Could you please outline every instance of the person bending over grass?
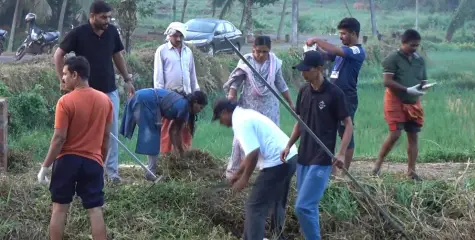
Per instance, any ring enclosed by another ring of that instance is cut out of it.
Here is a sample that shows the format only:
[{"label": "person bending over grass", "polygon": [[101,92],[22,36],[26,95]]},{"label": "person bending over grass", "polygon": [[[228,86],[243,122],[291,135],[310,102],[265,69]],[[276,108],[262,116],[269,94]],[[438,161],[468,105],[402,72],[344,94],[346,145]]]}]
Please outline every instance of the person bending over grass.
[{"label": "person bending over grass", "polygon": [[50,187],[53,205],[52,215],[50,225],[50,235],[52,240],[58,240],[62,239],[69,206],[75,193],[82,199],[83,208],[88,209],[93,239],[98,240],[106,240],[106,230],[103,217],[102,206],[104,202],[103,188],[104,184],[103,172],[104,159],[107,155],[109,136],[113,115],[113,104],[106,94],[94,89],[89,86],[88,80],[90,69],[88,61],[82,56],[67,59],[63,68],[63,75],[62,80],[66,90],[72,91],[59,99],[56,106],[54,132],[49,150],[38,175],[38,182],[47,183],[46,176],[48,169],[53,163]]},{"label": "person bending over grass", "polygon": [[[309,51],[305,53],[303,61],[294,67],[302,72],[302,76],[309,83],[300,88],[296,103],[296,112],[330,151],[334,153],[338,128],[341,122],[345,124],[345,129],[337,156],[336,154],[334,165],[339,168],[343,167],[344,156],[351,138],[353,128],[351,118],[348,112],[343,91],[324,77],[323,70],[324,61],[322,55],[317,51]],[[319,223],[319,215],[318,204],[327,186],[332,169],[332,159],[320,145],[313,139],[309,133],[303,130],[298,122],[294,126],[292,134],[286,148],[281,152],[281,158],[285,159],[290,149],[300,137],[299,154],[297,165],[297,197],[295,207],[295,212],[306,240],[317,240],[321,239]]]},{"label": "person bending over grass", "polygon": [[424,114],[420,99],[425,93],[421,88],[421,83],[427,79],[426,69],[424,60],[416,51],[420,44],[421,38],[420,34],[415,30],[410,29],[405,31],[401,37],[402,43],[399,49],[386,57],[382,63],[383,67],[384,84],[386,88],[384,98],[384,117],[389,127],[389,133],[381,148],[378,158],[374,165],[373,174],[378,175],[384,159],[391,150],[395,143],[399,138],[403,129],[407,132],[408,146],[407,150],[408,156],[408,165],[407,176],[415,180],[421,180],[415,171],[416,160],[418,153],[418,134],[423,126]]},{"label": "person bending over grass", "polygon": [[255,110],[241,107],[234,101],[223,98],[215,102],[213,121],[219,119],[221,125],[232,127],[234,135],[239,142],[244,152],[244,156],[239,168],[230,179],[234,191],[240,191],[247,185],[252,174],[257,165],[260,171],[246,205],[243,240],[263,240],[265,233],[265,229],[266,219],[270,209],[274,210],[271,217],[271,232],[276,238],[272,239],[284,239],[282,235],[283,226],[285,218],[285,212],[290,183],[295,171],[295,167],[297,156],[297,151],[296,147],[289,148],[288,154],[284,161],[280,161],[280,151],[285,147],[289,137],[268,117]]},{"label": "person bending over grass", "polygon": [[[199,90],[185,96],[175,91],[158,88],[147,88],[136,91],[135,95],[130,99],[125,108],[120,131],[123,136],[130,139],[133,135],[136,123],[139,128],[138,136],[136,146],[136,153],[143,154],[148,156],[148,167],[151,172],[155,172],[157,167],[158,156],[160,152],[160,140],[162,124],[162,117],[170,121],[169,135],[175,151],[182,155],[184,150],[181,134],[183,127],[187,124],[193,137],[195,130],[195,123],[197,119],[196,115],[208,104],[207,95]],[[150,181],[155,180],[147,171],[146,179]]]}]

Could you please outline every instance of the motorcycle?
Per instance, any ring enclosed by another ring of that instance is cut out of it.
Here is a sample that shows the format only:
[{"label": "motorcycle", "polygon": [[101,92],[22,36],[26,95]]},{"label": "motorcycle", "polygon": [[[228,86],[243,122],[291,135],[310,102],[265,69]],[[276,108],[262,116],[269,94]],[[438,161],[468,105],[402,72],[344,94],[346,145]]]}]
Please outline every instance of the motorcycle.
[{"label": "motorcycle", "polygon": [[27,36],[21,45],[17,50],[15,56],[16,60],[18,61],[22,59],[26,53],[34,54],[34,55],[46,53],[51,54],[54,47],[58,44],[60,35],[58,31],[51,32],[47,32],[43,31],[36,26],[36,15],[32,13],[28,13],[25,18],[25,20],[29,26],[27,32]]},{"label": "motorcycle", "polygon": [[0,29],[0,55],[4,52],[4,48],[8,32],[6,30]]}]

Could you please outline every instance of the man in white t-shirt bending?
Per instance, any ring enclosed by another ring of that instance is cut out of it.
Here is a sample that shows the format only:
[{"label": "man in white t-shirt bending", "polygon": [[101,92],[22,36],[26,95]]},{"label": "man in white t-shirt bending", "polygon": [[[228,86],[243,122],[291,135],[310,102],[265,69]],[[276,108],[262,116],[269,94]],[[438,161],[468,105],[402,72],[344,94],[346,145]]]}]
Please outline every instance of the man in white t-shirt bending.
[{"label": "man in white t-shirt bending", "polygon": [[244,158],[241,162],[239,169],[230,180],[234,191],[240,191],[248,184],[250,177],[257,166],[260,171],[246,205],[243,240],[250,240],[263,239],[265,234],[265,223],[270,208],[277,209],[271,217],[271,231],[273,235],[283,236],[281,233],[284,221],[289,186],[296,169],[297,151],[295,146],[292,147],[289,154],[286,159],[285,163],[280,160],[280,153],[286,147],[289,137],[270,119],[258,112],[251,109],[247,109],[237,106],[236,102],[226,99],[220,99],[215,102],[213,121],[219,119],[221,124],[232,128],[235,136],[239,142],[245,154]]}]

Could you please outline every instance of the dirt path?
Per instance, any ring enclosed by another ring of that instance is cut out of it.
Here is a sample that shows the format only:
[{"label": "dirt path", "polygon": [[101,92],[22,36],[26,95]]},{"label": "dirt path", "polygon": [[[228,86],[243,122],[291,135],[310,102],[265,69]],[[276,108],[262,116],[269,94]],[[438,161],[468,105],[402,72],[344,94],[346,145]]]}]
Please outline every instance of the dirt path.
[{"label": "dirt path", "polygon": [[[416,165],[416,169],[418,174],[421,178],[426,179],[434,179],[446,180],[451,181],[456,180],[462,176],[462,178],[475,177],[475,164],[471,161],[467,166],[467,163],[445,163],[420,163]],[[354,161],[350,168],[350,173],[359,176],[359,175],[366,176],[370,176],[373,166],[373,161]],[[407,169],[407,163],[384,163],[381,169],[381,174],[391,174],[405,176]]]},{"label": "dirt path", "polygon": [[[447,163],[423,163],[417,164],[417,171],[422,179],[433,180],[458,181],[469,178],[475,178],[475,165],[473,162],[465,163]],[[120,168],[126,182],[129,183],[144,183],[148,182],[144,178],[144,171],[138,164],[120,164]],[[370,177],[371,172],[373,165],[373,161],[363,160],[355,161],[351,164],[350,173],[357,179]],[[399,179],[404,179],[406,174],[407,164],[405,163],[385,163],[381,169],[381,175],[391,174]],[[226,163],[222,162],[222,169],[226,168]]]}]

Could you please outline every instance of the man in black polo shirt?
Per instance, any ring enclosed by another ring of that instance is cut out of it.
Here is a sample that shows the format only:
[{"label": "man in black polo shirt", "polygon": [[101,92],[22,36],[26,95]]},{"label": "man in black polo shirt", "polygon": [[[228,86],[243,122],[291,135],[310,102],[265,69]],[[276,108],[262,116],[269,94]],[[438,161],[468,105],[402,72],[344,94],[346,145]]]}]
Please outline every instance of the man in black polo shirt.
[{"label": "man in black polo shirt", "polygon": [[[302,72],[302,76],[308,83],[301,88],[298,95],[296,105],[296,112],[332,153],[335,151],[336,139],[340,122],[344,122],[345,128],[339,151],[336,155],[334,164],[339,168],[343,167],[345,154],[350,141],[353,129],[351,117],[348,112],[344,92],[324,77],[323,69],[324,61],[322,55],[317,51],[309,51],[305,53],[303,61],[294,67]],[[320,240],[319,215],[318,204],[326,188],[332,169],[332,159],[318,143],[307,132],[303,130],[297,121],[294,127],[292,134],[286,148],[281,155],[281,160],[285,159],[290,149],[300,137],[299,153],[297,165],[297,190],[298,194],[295,207],[295,211],[306,240]]]},{"label": "man in black polo shirt", "polygon": [[[60,81],[60,87],[63,91],[62,72],[64,64],[64,56],[68,53],[75,52],[76,56],[84,56],[90,64],[90,74],[89,83],[91,87],[107,94],[112,101],[114,111],[111,131],[116,137],[118,134],[118,122],[120,102],[119,96],[115,82],[114,62],[124,79],[130,95],[134,95],[134,89],[131,77],[128,73],[125,60],[121,53],[124,48],[116,27],[109,23],[111,18],[112,7],[104,1],[96,1],[91,4],[89,23],[79,26],[67,34],[54,55],[54,60],[58,77]],[[105,160],[106,170],[110,180],[114,182],[120,182],[120,178],[118,172],[118,143],[111,137],[108,156]]]}]

